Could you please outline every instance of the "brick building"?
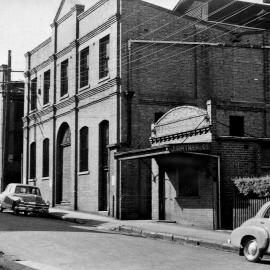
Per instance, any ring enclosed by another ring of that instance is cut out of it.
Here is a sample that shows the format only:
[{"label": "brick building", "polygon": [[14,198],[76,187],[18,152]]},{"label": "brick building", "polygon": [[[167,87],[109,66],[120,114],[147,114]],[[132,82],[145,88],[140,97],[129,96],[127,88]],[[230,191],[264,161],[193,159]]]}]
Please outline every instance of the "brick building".
[{"label": "brick building", "polygon": [[8,65],[1,65],[0,68],[0,135],[0,191],[3,191],[9,183],[20,183],[22,178],[21,175],[22,166],[23,138],[22,122],[24,103],[24,81],[11,81],[11,75]]},{"label": "brick building", "polygon": [[[86,211],[101,211],[120,219],[154,218],[163,218],[154,214],[151,160],[137,159],[121,160],[121,153],[150,148],[151,126],[165,113],[176,107],[187,105],[197,108],[204,108],[207,101],[212,101],[210,154],[220,156],[221,162],[220,194],[221,222],[219,226],[230,228],[233,187],[230,179],[235,175],[259,174],[269,166],[267,157],[269,132],[269,69],[268,33],[260,28],[241,27],[198,20],[139,0],[90,0],[90,6],[74,5],[74,1],[63,0],[52,24],[52,36],[25,55],[27,64],[26,77],[24,132],[24,182],[34,184],[40,187],[45,198],[50,200],[53,205]],[[213,162],[210,166],[214,172],[217,165]],[[181,212],[174,219],[181,222]],[[212,227],[207,221],[202,226]],[[200,225],[200,220],[191,221]],[[238,38],[234,40],[235,32]]]}]

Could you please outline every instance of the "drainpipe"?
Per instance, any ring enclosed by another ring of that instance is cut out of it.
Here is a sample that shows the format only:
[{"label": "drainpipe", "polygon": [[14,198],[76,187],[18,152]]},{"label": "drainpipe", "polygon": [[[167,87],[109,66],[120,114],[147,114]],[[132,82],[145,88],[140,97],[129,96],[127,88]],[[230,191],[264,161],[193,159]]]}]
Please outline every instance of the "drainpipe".
[{"label": "drainpipe", "polygon": [[57,150],[56,131],[56,102],[57,82],[56,78],[57,74],[57,55],[56,57],[57,51],[57,34],[58,26],[57,22],[54,22],[53,27],[54,25],[54,52],[53,56],[54,68],[53,72],[54,72],[53,94],[53,161],[52,166],[53,164],[52,173],[53,173],[52,178],[52,206],[55,207],[56,201],[56,185],[57,167],[56,160]]},{"label": "drainpipe", "polygon": [[75,43],[76,49],[75,61],[76,65],[75,86],[75,146],[74,144],[75,150],[75,155],[74,160],[75,158],[74,171],[74,210],[78,210],[78,115],[79,107],[78,109],[79,102],[78,97],[79,77],[79,41],[78,43],[79,35],[79,23],[77,15],[76,16],[76,39]]},{"label": "drainpipe", "polygon": [[[268,94],[269,88],[269,59],[268,61],[269,50],[265,48],[268,44],[268,32],[264,31],[263,36],[263,48],[264,46],[263,53],[263,70],[264,78],[263,82],[264,92],[264,103],[267,104],[268,104],[269,100],[269,92]],[[264,137],[267,137],[267,109],[265,109],[264,112]]]},{"label": "drainpipe", "polygon": [[26,169],[25,167],[26,173],[26,184],[30,183],[29,182],[29,147],[30,147],[29,143],[29,139],[30,127],[29,128],[30,122],[29,115],[30,109],[30,105],[31,81],[31,75],[30,71],[31,67],[31,53],[29,52],[27,52],[28,61],[27,66],[27,74],[26,72],[27,80],[27,101],[26,99],[27,107],[27,115],[26,113],[27,121],[27,125],[26,129],[27,133],[26,138],[27,138],[26,147]]},{"label": "drainpipe", "polygon": [[127,89],[124,94],[125,94],[126,100],[126,104],[127,124],[127,134],[126,141],[124,144],[125,146],[129,146],[131,145],[132,137],[132,123],[131,125],[132,119],[132,97],[134,96],[134,92],[132,90],[132,82],[131,67],[131,63],[132,57],[131,59],[132,49],[132,40],[129,40],[128,43],[128,54],[127,73]]}]

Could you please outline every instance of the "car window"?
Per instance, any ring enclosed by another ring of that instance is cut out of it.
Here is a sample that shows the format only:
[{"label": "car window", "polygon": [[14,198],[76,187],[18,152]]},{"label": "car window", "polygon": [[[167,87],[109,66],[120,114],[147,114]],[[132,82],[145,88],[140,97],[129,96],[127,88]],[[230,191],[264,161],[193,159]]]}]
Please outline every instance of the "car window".
[{"label": "car window", "polygon": [[34,187],[17,186],[15,190],[15,193],[26,194],[31,194],[40,196],[40,192],[38,188]]},{"label": "car window", "polygon": [[266,218],[270,218],[270,208],[269,206],[265,212],[263,217]]}]

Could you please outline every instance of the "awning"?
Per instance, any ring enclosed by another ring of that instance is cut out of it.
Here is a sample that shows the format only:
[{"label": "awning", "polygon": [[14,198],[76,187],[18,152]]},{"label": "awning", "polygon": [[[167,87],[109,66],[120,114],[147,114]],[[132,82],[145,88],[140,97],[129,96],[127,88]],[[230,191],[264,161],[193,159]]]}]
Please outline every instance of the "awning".
[{"label": "awning", "polygon": [[211,143],[188,143],[186,144],[171,144],[141,149],[124,152],[116,153],[115,155],[115,159],[122,160],[129,160],[136,159],[151,158],[164,155],[180,153],[188,153],[197,152],[202,153],[209,152],[210,150]]}]

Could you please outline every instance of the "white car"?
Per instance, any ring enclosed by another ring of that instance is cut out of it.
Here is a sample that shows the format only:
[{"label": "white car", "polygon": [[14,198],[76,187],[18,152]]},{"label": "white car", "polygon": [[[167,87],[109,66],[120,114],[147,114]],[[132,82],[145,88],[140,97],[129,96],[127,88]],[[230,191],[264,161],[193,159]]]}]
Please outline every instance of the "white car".
[{"label": "white car", "polygon": [[42,198],[39,188],[29,185],[25,185],[16,183],[12,183],[7,186],[4,192],[0,194],[0,213],[5,209],[13,210],[15,214],[19,214],[20,212],[24,212],[24,214],[28,214],[29,212],[34,213],[47,214],[49,209],[49,202],[45,202]]},{"label": "white car", "polygon": [[245,222],[239,227],[234,230],[233,231],[229,240],[231,244],[241,249],[239,253],[244,255],[248,261],[252,262],[256,262],[260,260],[263,255],[270,254],[270,202],[266,202],[261,208],[256,215],[256,216],[250,219]]}]

